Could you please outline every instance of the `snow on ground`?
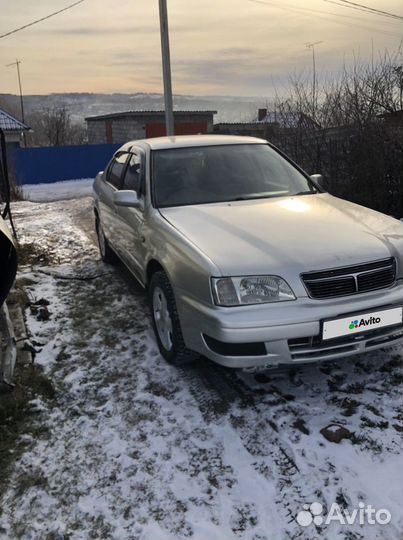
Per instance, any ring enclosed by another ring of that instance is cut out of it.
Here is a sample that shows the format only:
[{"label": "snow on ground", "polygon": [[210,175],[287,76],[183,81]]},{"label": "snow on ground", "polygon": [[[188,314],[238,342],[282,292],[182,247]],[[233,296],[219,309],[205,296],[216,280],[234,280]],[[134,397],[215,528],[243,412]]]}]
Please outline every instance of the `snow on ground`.
[{"label": "snow on ground", "polygon": [[[50,320],[41,322],[27,310],[27,322],[38,351],[35,361],[43,365],[56,386],[56,399],[36,403],[37,439],[24,437],[25,453],[16,461],[9,485],[1,491],[0,539],[131,539],[160,540],[188,538],[199,540],[265,539],[270,540],[303,539],[398,540],[403,532],[402,388],[403,384],[403,350],[393,349],[326,364],[301,366],[253,375],[218,367],[205,360],[192,367],[178,369],[165,363],[159,354],[152,333],[145,295],[122,267],[112,268],[100,262],[92,237],[90,199],[37,204],[26,202],[14,204],[14,214],[22,245],[36,248],[44,254],[31,256],[31,265],[22,268],[19,274],[31,280],[28,289],[33,298],[49,300]],[[387,525],[356,525],[300,526],[295,519],[305,503],[320,502],[328,509],[334,501],[351,511],[361,502],[390,510],[393,520]],[[339,444],[327,442],[319,430],[331,423],[342,423],[355,435]]]},{"label": "snow on ground", "polygon": [[69,180],[51,183],[27,184],[22,186],[23,195],[24,199],[36,202],[53,201],[67,199],[72,199],[91,196],[92,192],[93,178],[85,178],[87,179]]}]

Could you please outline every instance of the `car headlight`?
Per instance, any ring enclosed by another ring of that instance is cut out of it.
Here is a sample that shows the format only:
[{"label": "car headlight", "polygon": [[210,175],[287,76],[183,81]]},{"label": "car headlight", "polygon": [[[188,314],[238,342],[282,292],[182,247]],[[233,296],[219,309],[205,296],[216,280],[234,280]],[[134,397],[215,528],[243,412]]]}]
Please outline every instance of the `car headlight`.
[{"label": "car headlight", "polygon": [[269,303],[276,302],[295,300],[295,295],[285,280],[278,276],[267,275],[269,276],[221,277],[223,278],[212,278],[213,292],[215,303],[222,306],[235,306],[249,304]]}]

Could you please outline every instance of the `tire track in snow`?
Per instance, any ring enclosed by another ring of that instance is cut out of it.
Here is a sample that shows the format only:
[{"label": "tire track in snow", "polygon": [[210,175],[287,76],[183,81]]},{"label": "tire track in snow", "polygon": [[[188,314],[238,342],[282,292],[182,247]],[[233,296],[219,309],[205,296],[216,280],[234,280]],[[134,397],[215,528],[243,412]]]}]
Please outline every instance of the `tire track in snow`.
[{"label": "tire track in snow", "polygon": [[306,501],[317,500],[319,495],[311,492],[307,487],[306,480],[297,463],[298,460],[290,444],[277,431],[271,417],[289,407],[292,396],[283,396],[271,383],[267,384],[256,383],[253,375],[215,365],[207,361],[194,367],[181,369],[181,373],[189,384],[189,388],[206,422],[215,423],[225,422],[229,417],[233,417],[232,427],[236,431],[243,448],[250,454],[253,468],[266,479],[271,478],[276,482],[276,491],[278,495],[276,503],[281,520],[292,525],[295,521],[295,508],[301,508]]}]

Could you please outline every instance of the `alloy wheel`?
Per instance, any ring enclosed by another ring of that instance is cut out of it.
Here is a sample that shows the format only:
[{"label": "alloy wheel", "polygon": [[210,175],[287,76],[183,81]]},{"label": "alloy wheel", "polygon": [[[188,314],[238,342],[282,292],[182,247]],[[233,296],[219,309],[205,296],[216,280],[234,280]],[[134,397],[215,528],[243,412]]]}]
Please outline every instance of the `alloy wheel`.
[{"label": "alloy wheel", "polygon": [[159,338],[162,344],[167,351],[171,350],[173,346],[172,327],[172,320],[169,311],[166,297],[162,289],[158,286],[154,289],[153,296],[153,314]]}]

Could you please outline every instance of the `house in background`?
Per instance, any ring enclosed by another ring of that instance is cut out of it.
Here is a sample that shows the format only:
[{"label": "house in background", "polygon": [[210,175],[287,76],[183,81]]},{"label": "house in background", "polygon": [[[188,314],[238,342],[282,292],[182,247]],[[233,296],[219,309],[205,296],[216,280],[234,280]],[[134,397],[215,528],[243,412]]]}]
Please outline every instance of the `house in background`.
[{"label": "house in background", "polygon": [[255,122],[259,124],[269,125],[269,126],[283,129],[290,128],[304,128],[311,129],[320,127],[318,123],[314,121],[311,117],[302,112],[284,111],[270,111],[266,108],[258,109],[258,116]]},{"label": "house in background", "polygon": [[397,111],[392,111],[388,112],[378,115],[378,119],[379,117],[387,126],[400,128],[400,130],[403,126],[403,110],[395,110]]},{"label": "house in background", "polygon": [[311,129],[320,127],[312,118],[302,112],[282,111],[270,111],[266,108],[259,108],[257,118],[250,122],[226,123],[219,123],[214,125],[214,132],[218,134],[226,134],[251,136],[263,138],[269,138],[275,131],[302,128]]},{"label": "house in background", "polygon": [[6,144],[7,148],[17,147],[21,146],[22,137],[23,133],[30,130],[28,126],[17,119],[8,113],[4,110],[0,108],[0,127],[3,131],[5,136]]},{"label": "house in background", "polygon": [[[116,113],[94,116],[86,118],[88,141],[91,144],[122,144],[130,140],[163,136],[165,135],[165,111],[128,111],[126,112]],[[185,135],[213,133],[213,119],[217,111],[174,111],[175,135]]]}]

